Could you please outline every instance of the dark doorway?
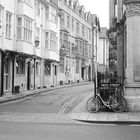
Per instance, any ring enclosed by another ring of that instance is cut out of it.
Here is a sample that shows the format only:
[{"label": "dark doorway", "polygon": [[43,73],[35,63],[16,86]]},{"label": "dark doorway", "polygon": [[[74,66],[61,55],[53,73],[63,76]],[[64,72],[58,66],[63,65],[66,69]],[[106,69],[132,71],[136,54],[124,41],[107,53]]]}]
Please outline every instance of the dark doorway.
[{"label": "dark doorway", "polygon": [[84,67],[82,67],[81,75],[83,80],[84,80]]},{"label": "dark doorway", "polygon": [[91,66],[89,66],[88,71],[88,78],[90,82],[91,80]]},{"label": "dark doorway", "polygon": [[27,67],[27,90],[30,90],[31,85],[30,87],[31,83],[31,66],[30,62],[28,62]]}]

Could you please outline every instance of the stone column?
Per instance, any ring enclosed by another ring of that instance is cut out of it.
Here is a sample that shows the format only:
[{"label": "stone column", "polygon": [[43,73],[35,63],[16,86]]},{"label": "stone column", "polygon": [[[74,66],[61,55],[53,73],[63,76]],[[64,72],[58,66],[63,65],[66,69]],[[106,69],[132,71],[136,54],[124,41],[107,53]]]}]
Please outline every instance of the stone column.
[{"label": "stone column", "polygon": [[124,29],[123,25],[124,27],[123,23],[119,22],[118,24],[117,22],[117,75],[120,77],[124,77],[124,30],[123,27]]},{"label": "stone column", "polygon": [[127,50],[126,54],[127,58],[126,59],[127,63],[126,72],[126,84],[125,91],[126,89],[125,96],[128,102],[129,108],[129,110],[136,111],[140,111],[140,0],[123,0],[123,2],[126,6],[126,21],[127,39],[126,44]]}]

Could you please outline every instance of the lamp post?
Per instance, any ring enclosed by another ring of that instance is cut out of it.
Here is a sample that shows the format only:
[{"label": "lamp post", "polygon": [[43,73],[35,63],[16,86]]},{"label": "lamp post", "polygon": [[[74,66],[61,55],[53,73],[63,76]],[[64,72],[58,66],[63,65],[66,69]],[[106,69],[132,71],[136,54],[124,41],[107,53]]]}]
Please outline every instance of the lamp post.
[{"label": "lamp post", "polygon": [[34,61],[34,91],[35,89],[35,71],[36,73],[35,68],[36,59],[35,48],[40,45],[38,44],[40,43],[39,40],[35,40],[34,42],[35,44],[34,49],[34,53],[33,57]]}]

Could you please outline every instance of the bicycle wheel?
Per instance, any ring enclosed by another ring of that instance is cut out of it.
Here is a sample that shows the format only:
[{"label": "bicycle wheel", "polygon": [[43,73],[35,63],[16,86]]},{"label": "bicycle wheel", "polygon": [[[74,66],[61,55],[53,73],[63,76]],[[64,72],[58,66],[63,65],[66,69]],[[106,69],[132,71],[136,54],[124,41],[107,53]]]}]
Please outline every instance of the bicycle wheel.
[{"label": "bicycle wheel", "polygon": [[122,98],[116,97],[118,96],[114,96],[111,98],[110,105],[111,109],[115,112],[123,112],[124,111],[126,107],[126,103],[124,99]]},{"label": "bicycle wheel", "polygon": [[98,98],[97,98],[92,97],[88,99],[86,105],[87,110],[91,113],[99,111],[100,107],[100,102]]}]

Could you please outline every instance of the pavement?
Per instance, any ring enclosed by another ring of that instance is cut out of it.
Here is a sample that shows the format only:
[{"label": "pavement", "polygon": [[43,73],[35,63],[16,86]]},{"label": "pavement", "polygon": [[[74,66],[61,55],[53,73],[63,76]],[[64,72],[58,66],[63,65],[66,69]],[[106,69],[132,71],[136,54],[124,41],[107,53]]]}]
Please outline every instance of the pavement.
[{"label": "pavement", "polygon": [[92,96],[93,96],[93,92],[92,94],[86,97],[85,98],[80,104],[79,102],[79,105],[74,108],[72,112],[70,117],[75,120],[83,122],[92,123],[102,123],[107,124],[105,123],[110,124],[114,123],[117,124],[136,124],[140,125],[140,112],[128,112],[130,111],[125,112],[117,113],[110,110],[106,108],[102,108],[102,109],[95,113],[91,113],[87,111],[86,107],[86,103],[88,99]]},{"label": "pavement", "polygon": [[[107,123],[128,124],[136,124],[140,125],[140,112],[127,112],[117,113],[109,111],[100,111],[96,113],[89,113],[86,108],[86,101],[92,96],[93,96],[93,93],[91,93],[91,95],[89,95],[82,100],[72,111],[71,113],[65,114],[32,114],[30,113],[25,115],[29,115],[27,116],[23,116],[23,114],[18,114],[0,113],[0,120],[6,119],[6,115],[7,117],[7,119],[12,118],[16,116],[16,120],[18,115],[19,119],[20,120],[29,121],[33,120],[37,121],[37,117],[39,122],[46,120],[46,122],[54,122],[68,123],[68,122],[72,123],[76,122],[93,123]],[[61,86],[52,87],[41,89],[27,91],[16,94],[6,94],[2,97],[0,97],[0,104],[9,102],[13,101],[30,96],[35,96],[44,92],[55,90],[63,88],[66,88],[74,86],[78,86],[88,84],[94,84],[91,82],[81,82],[83,83],[65,85]],[[12,117],[8,116],[11,115],[12,115]],[[15,119],[11,119],[14,120],[15,120]]]}]

